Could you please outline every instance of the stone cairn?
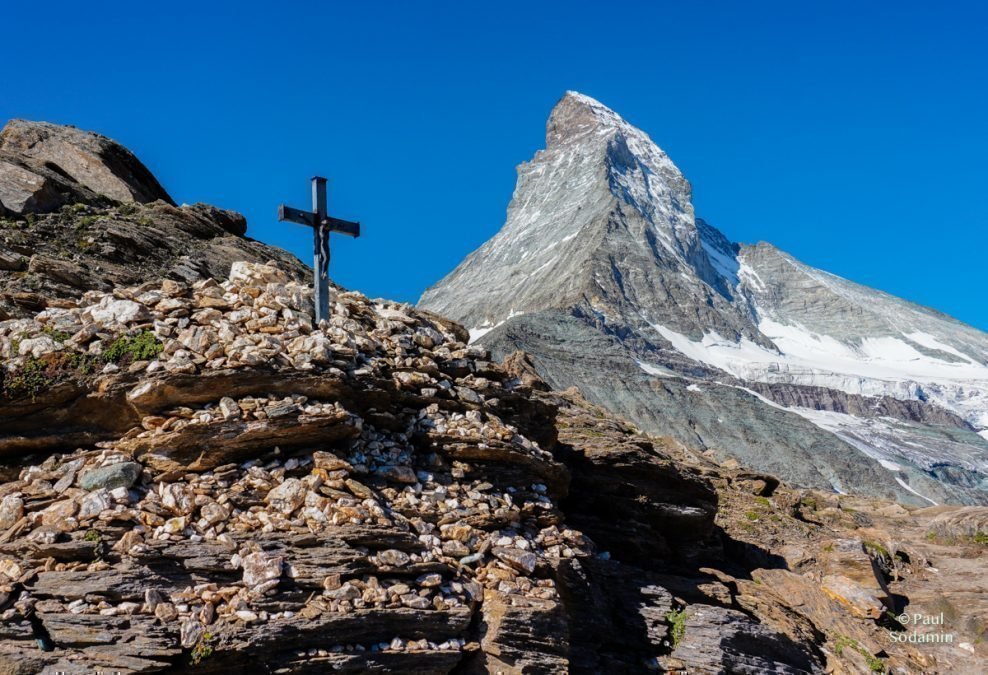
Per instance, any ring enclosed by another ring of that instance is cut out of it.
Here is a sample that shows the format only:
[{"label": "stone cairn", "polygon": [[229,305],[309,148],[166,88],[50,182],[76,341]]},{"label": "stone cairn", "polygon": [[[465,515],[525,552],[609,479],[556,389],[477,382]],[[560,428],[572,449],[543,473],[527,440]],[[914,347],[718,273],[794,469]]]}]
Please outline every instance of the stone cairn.
[{"label": "stone cairn", "polygon": [[[271,265],[235,263],[226,282],[206,280],[191,286],[168,280],[107,293],[88,291],[74,307],[50,308],[33,317],[0,323],[0,348],[8,383],[33,362],[85,364],[91,378],[129,377],[135,383],[127,398],[136,403],[157,391],[164,378],[262,368],[299,377],[317,375],[323,391],[362,391],[371,380],[405,404],[349,406],[347,396],[214,392],[141,419],[127,434],[22,468],[17,479],[0,484],[0,599],[13,600],[0,619],[18,638],[66,644],[66,636],[111,617],[130,617],[135,646],[114,656],[137,670],[188,649],[200,655],[225,640],[236,642],[236,625],[274,624],[283,627],[328,616],[401,609],[446,615],[436,638],[401,635],[371,645],[325,637],[325,645],[300,649],[298,659],[351,653],[414,650],[460,652],[467,643],[446,625],[470,620],[468,609],[492,589],[515,602],[554,602],[558,594],[545,561],[595,554],[591,541],[563,523],[553,499],[564,488],[560,464],[498,414],[521,383],[509,379],[482,348],[465,345],[462,329],[441,319],[351,292],[337,294],[331,319],[321,331],[311,323],[311,292]],[[83,639],[63,654],[63,663],[102,663]],[[144,346],[115,361],[99,358],[122,344]],[[184,569],[179,575],[153,563],[171,559]],[[165,627],[161,637],[148,628],[148,620]],[[42,616],[45,633],[31,623]]]}]

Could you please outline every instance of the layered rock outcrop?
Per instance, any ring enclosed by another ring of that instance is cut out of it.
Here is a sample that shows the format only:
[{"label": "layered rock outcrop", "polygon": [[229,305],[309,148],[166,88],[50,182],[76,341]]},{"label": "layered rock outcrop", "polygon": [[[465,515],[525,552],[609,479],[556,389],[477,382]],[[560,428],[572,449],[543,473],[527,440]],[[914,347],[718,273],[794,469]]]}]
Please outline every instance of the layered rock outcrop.
[{"label": "layered rock outcrop", "polygon": [[[801,500],[770,477],[723,469],[669,440],[649,438],[572,392],[550,392],[522,354],[496,365],[483,348],[464,345],[462,329],[442,318],[350,293],[339,294],[328,326],[311,326],[309,292],[275,267],[238,262],[226,282],[203,281],[190,286],[167,280],[105,294],[90,291],[76,307],[48,309],[32,318],[0,323],[0,349],[5,360],[0,445],[7,480],[0,487],[0,662],[20,672],[186,669],[220,673],[249,664],[287,672],[390,670],[400,672],[628,672],[677,667],[736,672],[821,672],[828,667],[853,670],[854,658],[891,656],[909,665],[915,657],[895,651],[876,623],[894,603],[873,572],[865,544],[851,539],[813,565],[764,536],[802,537],[801,556],[836,535],[806,522]],[[736,513],[744,507],[778,520],[747,542]],[[836,656],[832,641],[850,633],[858,650]],[[801,589],[796,604],[786,594],[789,587]],[[803,561],[797,575],[788,560]]]}]

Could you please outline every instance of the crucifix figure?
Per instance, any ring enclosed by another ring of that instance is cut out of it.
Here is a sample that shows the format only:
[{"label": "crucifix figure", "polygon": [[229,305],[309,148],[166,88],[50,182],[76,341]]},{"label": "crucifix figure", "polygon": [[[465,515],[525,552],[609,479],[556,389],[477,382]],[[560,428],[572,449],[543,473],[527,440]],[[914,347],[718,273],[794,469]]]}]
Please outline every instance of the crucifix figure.
[{"label": "crucifix figure", "polygon": [[317,326],[321,321],[330,319],[330,295],[328,269],[330,259],[329,232],[339,232],[355,238],[360,235],[360,224],[335,218],[328,216],[326,190],[327,179],[322,177],[312,177],[312,211],[308,212],[281,205],[278,213],[279,221],[288,221],[312,227],[314,238],[314,261],[313,265],[314,279],[315,322]]}]

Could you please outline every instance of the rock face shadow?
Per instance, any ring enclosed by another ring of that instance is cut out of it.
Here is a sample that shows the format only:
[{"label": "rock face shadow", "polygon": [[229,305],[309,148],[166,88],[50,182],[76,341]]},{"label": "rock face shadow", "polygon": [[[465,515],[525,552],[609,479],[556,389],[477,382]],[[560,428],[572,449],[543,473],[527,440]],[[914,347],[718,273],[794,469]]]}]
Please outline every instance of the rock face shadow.
[{"label": "rock face shadow", "polygon": [[[603,417],[575,391],[542,393],[540,399],[552,404],[558,434],[552,447],[555,458],[567,466],[570,474],[569,491],[559,502],[568,522],[589,536],[598,547],[597,557],[562,560],[553,569],[566,622],[557,639],[567,644],[568,670],[583,673],[637,672],[661,670],[676,664],[702,672],[813,672],[822,670],[823,658],[818,649],[764,623],[736,600],[743,579],[750,585],[755,569],[789,570],[785,559],[758,545],[734,539],[714,521],[719,507],[717,493],[708,479],[696,471],[672,460],[646,437],[628,434],[623,422]],[[510,662],[515,669],[532,662],[530,653]],[[524,370],[523,356],[514,365]]]}]

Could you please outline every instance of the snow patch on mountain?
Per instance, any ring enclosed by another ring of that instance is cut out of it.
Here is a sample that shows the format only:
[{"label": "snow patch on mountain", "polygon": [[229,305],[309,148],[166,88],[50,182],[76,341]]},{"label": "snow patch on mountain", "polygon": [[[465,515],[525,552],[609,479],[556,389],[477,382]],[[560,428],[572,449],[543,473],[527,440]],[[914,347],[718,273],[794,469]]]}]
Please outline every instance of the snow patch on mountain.
[{"label": "snow patch on mountain", "polygon": [[931,349],[951,354],[967,362],[977,366],[981,364],[979,364],[967,355],[937,339],[936,337],[922,332],[911,332],[903,335],[907,340]]},{"label": "snow patch on mountain", "polygon": [[692,360],[723,370],[740,379],[772,383],[777,382],[825,387],[866,396],[891,396],[902,399],[926,399],[954,412],[978,428],[988,427],[988,367],[966,359],[962,362],[945,361],[919,352],[905,340],[950,353],[948,346],[928,335],[916,333],[896,337],[863,337],[857,349],[828,335],[816,334],[801,326],[784,324],[763,318],[757,326],[780,350],[774,351],[745,338],[734,341],[713,332],[706,333],[699,342],[656,323],[649,324],[679,352]]},{"label": "snow patch on mountain", "polygon": [[940,504],[932,499],[922,494],[913,488],[907,483],[903,480],[901,476],[896,476],[895,479],[897,483],[905,489],[914,494],[929,502],[931,505],[936,506]]},{"label": "snow patch on mountain", "polygon": [[701,238],[701,244],[708,256],[716,271],[728,281],[732,287],[738,285],[739,281],[740,264],[735,256],[725,254],[725,253],[716,249],[708,243],[705,239]]},{"label": "snow patch on mountain", "polygon": [[637,363],[640,368],[645,372],[651,375],[659,377],[677,377],[678,374],[666,368],[642,362],[638,359]]},{"label": "snow patch on mountain", "polygon": [[486,321],[478,327],[468,329],[470,339],[470,343],[473,343],[488,333],[502,325],[507,321],[515,317],[523,315],[525,312],[517,312],[512,308],[507,317],[496,322]]},{"label": "snow patch on mountain", "polygon": [[739,261],[737,275],[739,282],[744,282],[748,285],[757,290],[763,292],[767,290],[767,286],[755,270],[743,261]]}]

